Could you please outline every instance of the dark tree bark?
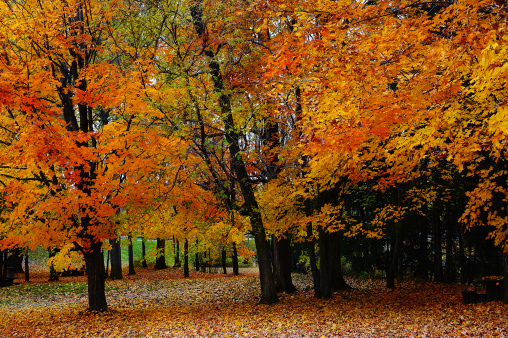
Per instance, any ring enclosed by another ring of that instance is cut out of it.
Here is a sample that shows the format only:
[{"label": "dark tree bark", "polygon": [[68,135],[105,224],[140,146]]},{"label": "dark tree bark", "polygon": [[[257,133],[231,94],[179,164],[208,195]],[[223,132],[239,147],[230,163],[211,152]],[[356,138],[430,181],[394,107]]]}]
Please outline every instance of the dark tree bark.
[{"label": "dark tree bark", "polygon": [[105,280],[104,257],[101,249],[102,245],[100,242],[93,242],[90,249],[83,252],[85,260],[88,285],[88,290],[89,310],[96,311],[103,311],[107,310],[107,304],[105,294]]},{"label": "dark tree bark", "polygon": [[118,237],[113,240],[111,240],[111,269],[109,278],[114,280],[118,280],[123,279],[122,265],[121,256],[121,241],[119,237]]},{"label": "dark tree bark", "polygon": [[223,247],[222,250],[221,260],[223,272],[223,274],[227,274],[227,263],[226,265],[227,253],[225,247]]},{"label": "dark tree bark", "polygon": [[233,247],[232,260],[233,274],[235,275],[239,275],[238,255],[237,250],[236,244],[234,241],[233,243]]},{"label": "dark tree bark", "polygon": [[204,54],[208,59],[208,65],[214,86],[214,90],[218,96],[218,101],[226,139],[231,160],[231,167],[236,176],[237,181],[243,196],[244,203],[241,209],[242,213],[249,216],[255,241],[259,265],[261,288],[261,303],[270,304],[278,301],[274,282],[270,250],[270,246],[266,238],[266,233],[257,201],[254,192],[254,188],[246,168],[246,164],[243,159],[240,147],[240,136],[236,130],[231,107],[231,97],[225,90],[220,64],[215,55],[215,51],[207,46],[206,22],[203,17],[202,4],[202,0],[197,0],[190,9],[191,15],[196,32],[203,44]]},{"label": "dark tree bark", "polygon": [[[314,289],[315,297],[320,297],[320,272],[317,266],[317,262],[315,250],[315,242],[313,234],[312,223],[307,224],[307,237],[306,242],[307,252],[309,256],[311,275],[312,273]],[[308,217],[312,214],[311,202],[310,199],[307,199],[304,204],[305,208],[305,212]]]},{"label": "dark tree bark", "polygon": [[505,304],[508,304],[508,255],[507,253],[503,253],[502,255],[503,265],[503,273],[504,281],[503,279],[504,293],[504,299],[503,299]]},{"label": "dark tree bark", "polygon": [[446,257],[444,273],[444,281],[447,283],[452,283],[454,279],[453,268],[454,270],[453,261],[453,231],[451,222],[447,219],[446,228]]},{"label": "dark tree bark", "polygon": [[176,244],[175,241],[174,237],[173,235],[173,240],[175,244],[175,257],[174,267],[181,267],[180,256],[180,252],[179,241],[180,240],[176,239]]},{"label": "dark tree bark", "polygon": [[165,239],[157,238],[157,253],[155,267],[154,267],[156,270],[168,268],[167,267],[165,259]]},{"label": "dark tree bark", "polygon": [[291,293],[296,291],[296,289],[292,282],[291,275],[291,253],[290,240],[288,237],[279,239],[275,237],[272,239],[273,245],[273,256],[274,272],[275,284],[277,291],[287,293]]},{"label": "dark tree bark", "polygon": [[189,240],[185,239],[184,248],[184,277],[189,277],[189,264],[188,245],[188,241]]},{"label": "dark tree bark", "polygon": [[390,289],[395,289],[395,277],[397,270],[398,264],[402,243],[402,230],[400,222],[395,224],[396,231],[395,232],[395,238],[391,254],[391,262],[389,268],[387,272],[386,281],[386,287]]},{"label": "dark tree bark", "polygon": [[142,267],[146,268],[147,267],[146,256],[146,249],[145,238],[143,238],[142,241]]},{"label": "dark tree bark", "polygon": [[200,260],[198,240],[196,238],[196,248],[195,259],[194,263],[195,271],[199,271],[200,267]]},{"label": "dark tree bark", "polygon": [[439,217],[436,210],[433,210],[434,217],[433,218],[433,230],[434,264],[434,282],[443,282],[442,246],[442,231],[441,224],[439,220]]},{"label": "dark tree bark", "polygon": [[428,251],[427,247],[428,235],[428,226],[425,222],[422,226],[422,230],[418,238],[419,244],[419,256],[417,260],[416,276],[423,279],[428,279]]},{"label": "dark tree bark", "polygon": [[24,273],[24,277],[26,282],[29,282],[29,257],[28,250],[26,250],[24,257],[24,267],[25,265]]},{"label": "dark tree bark", "polygon": [[[49,269],[50,267],[49,281],[55,281],[59,280],[59,275],[55,268],[54,267],[51,263]],[[57,249],[48,249],[48,254],[50,259],[51,258],[55,256],[57,252]]]},{"label": "dark tree bark", "polygon": [[6,285],[6,262],[7,258],[5,253],[7,252],[4,250],[0,250],[0,286],[2,286]]},{"label": "dark tree bark", "polygon": [[332,273],[332,290],[347,290],[351,288],[346,282],[344,278],[342,270],[341,253],[341,240],[342,236],[338,233],[330,233],[330,239],[332,243],[332,261],[330,262]]},{"label": "dark tree bark", "polygon": [[129,259],[128,269],[129,267],[128,275],[135,275],[134,262],[133,243],[133,241],[132,236],[129,236],[128,257]]},{"label": "dark tree bark", "polygon": [[15,248],[12,253],[12,260],[13,264],[12,267],[14,267],[14,272],[17,273],[23,273],[23,253],[20,248]]}]

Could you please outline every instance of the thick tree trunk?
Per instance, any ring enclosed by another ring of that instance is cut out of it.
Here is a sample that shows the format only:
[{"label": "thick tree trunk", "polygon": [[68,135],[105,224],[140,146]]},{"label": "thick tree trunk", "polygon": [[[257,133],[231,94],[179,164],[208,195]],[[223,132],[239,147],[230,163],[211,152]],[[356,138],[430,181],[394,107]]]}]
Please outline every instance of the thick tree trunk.
[{"label": "thick tree trunk", "polygon": [[351,288],[346,282],[343,275],[342,271],[341,254],[341,238],[342,236],[338,233],[333,233],[329,235],[332,242],[332,259],[331,263],[332,277],[332,290],[346,290]]},{"label": "thick tree trunk", "polygon": [[128,275],[135,275],[134,262],[133,244],[133,240],[131,235],[130,237],[129,235],[128,257],[129,259],[128,270],[129,268]]},{"label": "thick tree trunk", "polygon": [[146,249],[145,238],[143,238],[142,241],[142,267],[146,268],[147,267],[146,256]]},{"label": "thick tree trunk", "polygon": [[239,275],[238,255],[237,250],[236,244],[234,241],[233,243],[233,247],[232,260],[233,274],[235,275]]},{"label": "thick tree trunk", "polygon": [[402,244],[402,233],[401,224],[397,223],[395,226],[396,228],[394,246],[393,244],[392,252],[391,263],[387,272],[386,283],[386,287],[390,289],[395,289],[395,277],[397,270],[399,258],[400,253]]},{"label": "thick tree trunk", "polygon": [[184,277],[189,277],[189,270],[188,245],[188,241],[189,240],[185,239],[184,248]]},{"label": "thick tree trunk", "polygon": [[91,247],[88,251],[83,252],[85,260],[88,285],[88,297],[89,305],[88,309],[92,311],[103,311],[107,310],[107,304],[105,294],[105,280],[104,257],[101,248],[101,242],[97,243],[93,243]]},{"label": "thick tree trunk", "polygon": [[427,223],[422,225],[422,230],[418,238],[419,244],[419,251],[418,249],[419,254],[416,272],[416,276],[423,279],[428,279],[428,251],[427,247],[428,235],[428,227]]},{"label": "thick tree trunk", "polygon": [[227,253],[225,247],[223,247],[222,250],[221,260],[223,272],[223,274],[227,274],[227,263],[226,265]]},{"label": "thick tree trunk", "polygon": [[275,236],[273,239],[273,256],[274,270],[275,284],[277,291],[287,293],[291,293],[296,291],[296,289],[292,282],[291,273],[291,252],[290,241],[289,237],[277,239]]},{"label": "thick tree trunk", "polygon": [[[50,281],[55,281],[59,280],[59,275],[57,271],[55,269],[53,264],[50,264],[49,282]],[[57,252],[57,249],[48,249],[48,254],[50,259],[51,258],[55,256]]]},{"label": "thick tree trunk", "polygon": [[13,264],[12,267],[14,267],[14,272],[17,273],[23,273],[23,254],[20,248],[16,248],[13,250],[12,257],[13,255],[12,260]]},{"label": "thick tree trunk", "polygon": [[113,240],[111,240],[111,264],[110,279],[117,280],[123,279],[122,267],[121,254],[121,244],[120,237],[118,237]]},{"label": "thick tree trunk", "polygon": [[158,270],[167,268],[167,267],[165,259],[165,239],[157,238],[157,246],[156,244],[157,250],[156,261],[154,269]]}]

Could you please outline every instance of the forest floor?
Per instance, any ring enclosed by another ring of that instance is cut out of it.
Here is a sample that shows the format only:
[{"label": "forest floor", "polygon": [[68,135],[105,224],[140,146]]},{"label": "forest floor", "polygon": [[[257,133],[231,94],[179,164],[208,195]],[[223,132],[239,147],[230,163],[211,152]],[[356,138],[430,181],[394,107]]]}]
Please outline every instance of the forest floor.
[{"label": "forest floor", "polygon": [[293,275],[298,291],[292,295],[281,294],[279,303],[272,305],[259,305],[259,281],[254,270],[246,270],[239,276],[191,272],[191,277],[184,280],[182,270],[174,268],[159,270],[137,268],[135,276],[125,276],[124,280],[106,282],[109,311],[102,313],[85,312],[87,304],[85,277],[61,277],[59,282],[47,282],[47,272],[33,273],[29,283],[17,280],[20,284],[0,289],[0,337],[374,337],[493,337],[508,337],[508,306],[499,302],[466,305],[461,303],[461,286],[407,280],[398,284],[395,290],[385,290],[383,280],[346,279],[353,289],[335,293],[331,299],[324,300],[313,298],[310,276]]}]

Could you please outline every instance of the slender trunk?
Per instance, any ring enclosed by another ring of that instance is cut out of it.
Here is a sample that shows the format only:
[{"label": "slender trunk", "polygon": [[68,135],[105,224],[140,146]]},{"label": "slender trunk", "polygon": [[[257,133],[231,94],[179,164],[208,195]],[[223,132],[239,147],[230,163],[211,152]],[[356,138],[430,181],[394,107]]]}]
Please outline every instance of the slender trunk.
[{"label": "slender trunk", "polygon": [[[214,50],[208,48],[204,50],[204,54],[208,59],[208,65],[214,86],[214,90],[217,94],[221,117],[224,127],[225,138],[227,142],[231,160],[231,167],[236,176],[244,201],[242,208],[243,213],[250,217],[252,231],[254,235],[259,264],[261,288],[261,303],[273,303],[278,301],[274,283],[270,253],[270,246],[267,241],[266,234],[260,211],[254,192],[254,188],[250,180],[242,154],[240,147],[240,136],[236,130],[231,105],[231,98],[225,89],[220,63],[217,60]],[[196,32],[205,46],[208,38],[206,34],[206,22],[203,17],[202,0],[196,0],[190,9],[191,15]]]},{"label": "slender trunk", "polygon": [[0,286],[4,286],[6,283],[6,270],[4,273],[4,267],[6,267],[6,260],[4,257],[4,250],[0,250]]},{"label": "slender trunk", "polygon": [[199,248],[199,243],[197,239],[196,240],[196,245],[195,262],[195,271],[199,271],[200,267],[200,263]]},{"label": "slender trunk", "polygon": [[110,279],[117,280],[123,279],[122,265],[121,256],[121,242],[120,237],[118,237],[111,241],[111,264]]},{"label": "slender trunk", "polygon": [[277,290],[286,293],[291,293],[296,291],[296,289],[292,282],[291,273],[291,251],[290,240],[288,237],[279,239],[275,237],[273,239],[274,267],[275,283]]},{"label": "slender trunk", "polygon": [[131,237],[129,234],[129,244],[128,248],[129,268],[128,266],[129,270],[128,275],[135,275],[134,262],[133,243],[132,235]]},{"label": "slender trunk", "polygon": [[504,290],[504,295],[503,299],[505,304],[508,304],[508,253],[504,253],[502,254],[503,266],[503,272],[504,278],[503,282]]},{"label": "slender trunk", "polygon": [[146,256],[146,249],[145,238],[143,238],[142,241],[142,267],[146,268],[147,267]]},{"label": "slender trunk", "polygon": [[156,244],[157,250],[156,261],[154,269],[158,270],[167,268],[167,267],[165,259],[165,239],[157,238],[157,246]]},{"label": "slender trunk", "polygon": [[105,280],[104,257],[101,248],[101,242],[92,243],[91,248],[83,253],[85,260],[88,285],[88,292],[89,310],[96,311],[103,311],[107,310],[107,304],[105,294]]},{"label": "slender trunk", "polygon": [[453,273],[453,234],[451,222],[448,219],[446,226],[446,257],[444,275],[444,281],[447,283],[452,283],[454,278]]},{"label": "slender trunk", "polygon": [[174,267],[181,267],[180,256],[180,252],[179,241],[180,240],[176,239],[175,254],[175,260]]},{"label": "slender trunk", "polygon": [[207,272],[211,273],[212,272],[211,269],[211,250],[209,247],[208,252],[208,269],[209,271]]},{"label": "slender trunk", "polygon": [[188,250],[188,241],[189,240],[185,239],[184,248],[184,277],[189,277],[189,267]]},{"label": "slender trunk", "polygon": [[25,258],[24,265],[25,269],[24,274],[25,281],[28,282],[29,280],[29,257],[28,250],[26,250],[24,257]]},{"label": "slender trunk", "polygon": [[107,252],[107,253],[106,269],[105,270],[105,278],[108,278],[109,270],[110,254],[111,251],[109,249]]},{"label": "slender trunk", "polygon": [[398,223],[394,226],[396,227],[395,238],[395,242],[392,249],[392,254],[391,263],[389,268],[387,272],[387,276],[386,287],[390,289],[395,289],[395,275],[397,271],[398,262],[402,244],[402,232],[401,225],[402,224]]},{"label": "slender trunk", "polygon": [[227,274],[227,264],[226,266],[227,253],[225,247],[223,247],[222,250],[222,264],[223,274]]},{"label": "slender trunk", "polygon": [[238,255],[237,250],[236,244],[234,241],[233,243],[233,253],[232,258],[233,274],[235,275],[239,275]]},{"label": "slender trunk", "polygon": [[442,234],[440,221],[435,217],[433,226],[434,228],[433,240],[434,244],[434,281],[439,282],[443,282],[443,277],[442,254]]},{"label": "slender trunk", "polygon": [[[309,258],[310,264],[310,268],[313,279],[315,297],[320,297],[320,272],[317,266],[317,262],[315,250],[315,243],[313,233],[312,224],[313,223],[309,222],[306,229],[307,233],[306,244],[307,251]],[[312,212],[311,203],[310,199],[307,199],[304,204],[306,216],[311,216]]]}]

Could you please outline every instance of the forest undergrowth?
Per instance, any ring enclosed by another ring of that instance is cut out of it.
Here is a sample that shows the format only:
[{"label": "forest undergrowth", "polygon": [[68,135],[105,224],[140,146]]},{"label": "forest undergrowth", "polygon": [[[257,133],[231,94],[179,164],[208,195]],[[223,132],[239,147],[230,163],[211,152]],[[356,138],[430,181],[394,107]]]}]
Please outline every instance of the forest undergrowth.
[{"label": "forest undergrowth", "polygon": [[191,272],[191,278],[184,279],[181,269],[171,268],[160,270],[138,268],[135,276],[125,276],[124,280],[108,281],[106,286],[109,309],[105,314],[85,311],[87,304],[85,277],[61,277],[59,282],[47,282],[46,272],[33,274],[29,283],[15,280],[21,284],[0,289],[0,337],[7,337],[379,337],[478,337],[508,336],[508,306],[500,302],[461,304],[461,286],[409,280],[401,281],[395,291],[385,289],[383,280],[347,278],[352,290],[335,292],[331,299],[314,299],[310,275],[294,275],[294,281],[298,291],[292,295],[280,294],[280,303],[273,305],[259,305],[259,278],[253,273],[244,273],[239,276]]}]

